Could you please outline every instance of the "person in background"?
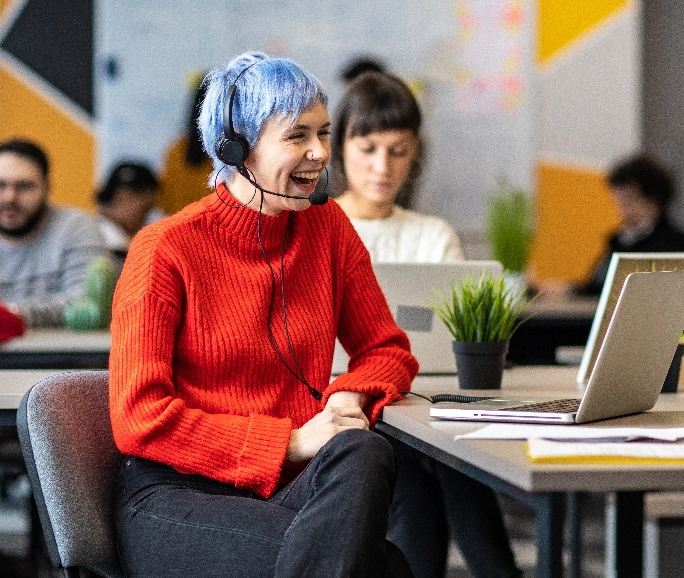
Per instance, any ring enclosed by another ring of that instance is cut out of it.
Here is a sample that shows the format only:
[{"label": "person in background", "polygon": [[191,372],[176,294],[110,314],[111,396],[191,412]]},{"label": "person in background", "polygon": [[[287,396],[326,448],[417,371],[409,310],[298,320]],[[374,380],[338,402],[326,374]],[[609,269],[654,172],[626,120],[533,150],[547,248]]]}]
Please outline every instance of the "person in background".
[{"label": "person in background", "polygon": [[[372,262],[445,262],[463,260],[458,234],[445,221],[408,210],[422,162],[421,116],[417,102],[405,84],[394,76],[370,72],[361,75],[348,85],[337,108],[333,123],[332,164],[337,202],[350,219],[370,253]],[[399,442],[393,441],[399,464],[397,483],[390,512],[389,537],[405,554],[416,578],[444,578],[450,535],[458,545],[472,575],[477,578],[510,578],[521,575],[513,556],[496,495],[491,489]]]},{"label": "person in background", "polygon": [[164,213],[171,215],[193,202],[209,194],[211,189],[207,179],[212,170],[211,159],[204,150],[197,122],[201,104],[207,87],[199,81],[188,118],[186,135],[174,142],[167,152],[160,178],[160,189],[158,201],[159,206]]},{"label": "person in background", "polygon": [[106,244],[117,267],[117,274],[121,270],[132,239],[143,226],[159,220],[165,216],[156,205],[158,193],[158,180],[150,168],[144,164],[124,162],[116,165],[110,173],[104,185],[96,194],[96,200],[98,216],[97,221]]},{"label": "person in background", "polygon": [[337,108],[333,134],[332,177],[336,201],[351,220],[375,262],[443,262],[463,260],[463,254],[458,236],[452,227],[443,220],[433,216],[423,215],[409,209],[422,166],[423,154],[423,142],[420,134],[421,116],[416,100],[403,82],[392,75],[370,72],[361,75],[348,85]]},{"label": "person in background", "polygon": [[588,295],[596,295],[601,292],[611,257],[613,252],[671,252],[684,251],[684,233],[674,226],[667,217],[667,206],[675,194],[674,182],[668,171],[647,155],[638,155],[621,162],[611,169],[608,178],[611,194],[615,202],[621,221],[619,230],[607,240],[605,252],[596,266],[589,281],[578,289],[578,293]]},{"label": "person in background", "polygon": [[84,289],[84,278],[87,266],[94,258],[107,256],[103,239],[93,218],[80,210],[54,206],[49,201],[50,184],[48,158],[43,150],[35,144],[26,140],[14,139],[0,143],[0,298],[9,309],[20,316],[27,327],[61,326],[64,308],[82,296]]},{"label": "person in background", "polygon": [[361,56],[350,61],[342,70],[340,74],[340,78],[344,84],[347,84],[355,79],[362,74],[368,72],[374,72],[383,73],[387,72],[384,64],[375,58],[368,56]]},{"label": "person in background", "polygon": [[[411,578],[411,570],[399,549],[386,540],[387,518],[396,475],[393,448],[384,438],[370,430],[382,409],[409,389],[418,367],[405,333],[397,327],[375,277],[367,251],[338,204],[310,198],[330,156],[328,97],[318,81],[293,61],[250,52],[209,73],[199,120],[205,148],[213,159],[215,191],[172,216],[142,230],[134,239],[114,296],[110,366],[110,404],[113,433],[122,457],[115,501],[116,536],[127,576],[202,577]],[[350,372],[330,381],[336,335],[351,354]],[[232,93],[232,124],[222,115]]]}]

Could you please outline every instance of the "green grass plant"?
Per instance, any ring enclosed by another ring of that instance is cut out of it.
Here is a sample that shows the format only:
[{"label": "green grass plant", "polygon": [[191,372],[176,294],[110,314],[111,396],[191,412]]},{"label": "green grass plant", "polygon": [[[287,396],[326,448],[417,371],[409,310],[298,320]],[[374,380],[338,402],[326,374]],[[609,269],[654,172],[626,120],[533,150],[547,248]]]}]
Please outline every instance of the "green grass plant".
[{"label": "green grass plant", "polygon": [[525,190],[512,188],[507,181],[502,179],[499,183],[497,189],[488,200],[487,209],[487,236],[493,258],[501,262],[505,270],[518,273],[524,271],[531,253],[534,231],[534,210],[532,198]]},{"label": "green grass plant", "polygon": [[429,308],[440,318],[456,341],[469,342],[497,342],[509,340],[517,328],[530,316],[525,316],[525,312],[531,301],[526,298],[524,286],[517,290],[510,286],[504,277],[496,277],[490,274],[483,274],[479,279],[467,278],[456,284],[451,283],[451,294],[445,297],[442,292],[436,291],[437,299],[433,299]]}]

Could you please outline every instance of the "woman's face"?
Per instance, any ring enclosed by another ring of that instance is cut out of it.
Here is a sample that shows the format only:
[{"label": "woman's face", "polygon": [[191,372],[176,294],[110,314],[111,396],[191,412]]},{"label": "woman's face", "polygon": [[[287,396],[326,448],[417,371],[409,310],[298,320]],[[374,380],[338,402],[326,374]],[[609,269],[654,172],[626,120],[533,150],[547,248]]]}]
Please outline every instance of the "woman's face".
[{"label": "woman's face", "polygon": [[[302,210],[309,207],[308,196],[313,192],[322,172],[330,157],[330,122],[327,108],[318,101],[311,109],[303,112],[294,123],[291,117],[282,118],[278,116],[271,118],[266,122],[256,145],[245,161],[246,167],[253,173],[255,181],[264,189],[293,196],[302,197],[304,199],[290,199],[267,194],[264,195],[263,210],[266,214],[278,214],[285,210]],[[248,202],[254,192],[254,187],[238,174],[229,189],[235,195],[234,188],[242,198],[237,198],[243,202]],[[255,200],[249,206],[258,205],[258,194]]]},{"label": "woman's face", "polygon": [[418,137],[409,129],[403,129],[369,133],[365,136],[347,136],[343,145],[343,155],[344,169],[347,181],[347,194],[360,200],[380,206],[392,205],[409,174],[418,150]]}]

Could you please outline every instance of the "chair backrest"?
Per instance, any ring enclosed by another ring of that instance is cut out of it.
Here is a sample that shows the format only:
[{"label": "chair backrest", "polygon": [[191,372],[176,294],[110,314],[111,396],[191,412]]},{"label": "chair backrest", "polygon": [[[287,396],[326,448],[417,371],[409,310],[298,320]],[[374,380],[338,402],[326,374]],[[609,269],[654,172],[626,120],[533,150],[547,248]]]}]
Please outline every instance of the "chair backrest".
[{"label": "chair backrest", "polygon": [[108,397],[108,371],[79,371],[57,375],[37,383],[24,395],[17,414],[17,428],[42,527],[51,559],[55,567],[71,568],[84,567],[99,573],[108,578],[125,578],[115,543],[112,500],[120,455],[114,443],[109,414]]}]

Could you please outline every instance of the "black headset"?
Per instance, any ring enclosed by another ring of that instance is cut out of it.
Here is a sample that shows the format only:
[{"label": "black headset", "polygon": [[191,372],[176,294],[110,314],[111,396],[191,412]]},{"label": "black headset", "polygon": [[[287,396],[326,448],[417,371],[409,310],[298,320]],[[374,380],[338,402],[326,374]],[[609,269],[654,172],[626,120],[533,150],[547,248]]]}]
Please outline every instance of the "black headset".
[{"label": "black headset", "polygon": [[232,119],[233,103],[237,89],[237,82],[244,73],[256,63],[256,61],[242,70],[238,75],[233,83],[229,86],[227,96],[224,102],[222,118],[223,132],[218,138],[215,144],[215,151],[217,158],[227,165],[236,167],[241,174],[246,171],[244,163],[249,153],[250,145],[247,139],[242,135],[235,132]]}]

